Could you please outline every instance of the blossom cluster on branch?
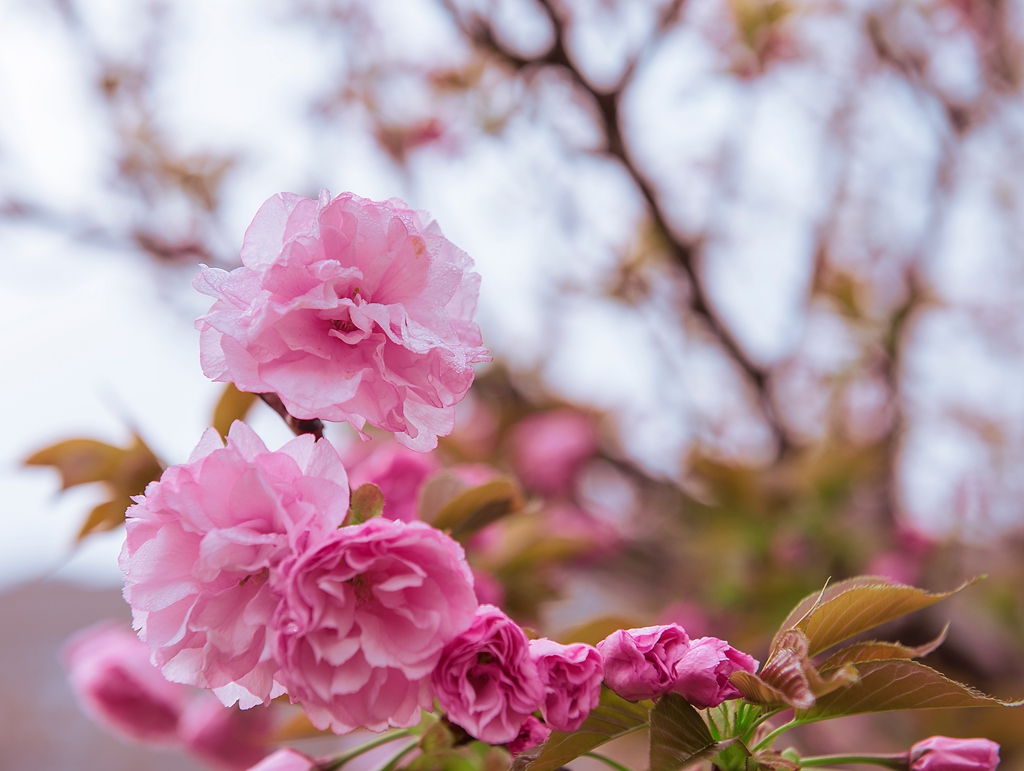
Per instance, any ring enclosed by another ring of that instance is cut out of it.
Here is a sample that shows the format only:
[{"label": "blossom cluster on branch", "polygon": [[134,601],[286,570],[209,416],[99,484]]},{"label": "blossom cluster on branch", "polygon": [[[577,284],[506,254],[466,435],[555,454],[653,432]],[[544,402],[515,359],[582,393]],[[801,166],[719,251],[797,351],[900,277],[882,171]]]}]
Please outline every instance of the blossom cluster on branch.
[{"label": "blossom cluster on branch", "polygon": [[[444,472],[424,454],[454,428],[454,408],[474,382],[473,364],[488,359],[473,317],[479,286],[470,258],[445,239],[435,223],[396,200],[380,203],[324,191],[317,202],[285,193],[266,201],[244,237],[241,267],[230,273],[204,268],[194,285],[216,301],[198,323],[201,361],[207,376],[263,396],[299,435],[272,451],[248,425],[236,420],[225,434],[209,428],[187,462],[167,468],[128,509],[120,563],[139,641],[104,627],[70,643],[64,658],[82,705],[115,732],[142,741],[179,744],[217,766],[243,769],[267,753],[272,740],[266,724],[242,739],[208,696],[193,709],[185,685],[212,691],[224,705],[251,709],[286,696],[319,732],[392,731],[365,747],[416,734],[422,737],[393,758],[390,770],[410,751],[451,753],[466,743],[499,748],[519,766],[551,771],[618,735],[650,727],[652,771],[674,771],[707,757],[725,771],[790,771],[833,762],[828,758],[789,759],[772,749],[774,738],[795,725],[862,711],[892,709],[892,679],[907,683],[906,708],[941,706],[1003,705],[910,660],[936,647],[860,642],[815,663],[812,658],[859,633],[945,598],[872,576],[841,582],[798,605],[774,639],[765,665],[714,636],[692,639],[678,623],[616,630],[595,645],[532,636],[500,607],[500,596],[468,563],[464,542],[513,509],[514,490],[479,467]],[[592,450],[594,429],[586,419],[520,423],[514,442],[532,489],[564,494],[565,480]],[[991,771],[999,759],[994,744],[933,738],[897,758],[855,757],[905,771]],[[366,441],[365,425],[392,432],[404,448],[386,445],[348,463],[323,433],[322,421],[349,421]],[[258,771],[337,769],[365,748],[319,763],[285,748],[258,761]],[[552,431],[552,456],[530,451],[531,432]],[[458,757],[476,769],[494,766],[485,756]],[[770,720],[792,708],[793,720],[770,730]]]}]

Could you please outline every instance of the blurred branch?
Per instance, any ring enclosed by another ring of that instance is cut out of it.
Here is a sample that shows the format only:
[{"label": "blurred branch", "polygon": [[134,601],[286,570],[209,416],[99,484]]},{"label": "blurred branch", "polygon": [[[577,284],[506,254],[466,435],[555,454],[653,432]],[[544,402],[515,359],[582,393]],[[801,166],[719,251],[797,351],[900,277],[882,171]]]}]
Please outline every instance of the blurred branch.
[{"label": "blurred branch", "polygon": [[[559,67],[568,73],[574,83],[594,104],[606,142],[605,153],[618,161],[633,180],[645,202],[656,229],[662,234],[673,261],[686,276],[689,286],[689,308],[698,317],[726,355],[742,372],[756,393],[758,403],[777,443],[779,456],[787,455],[793,448],[793,442],[780,418],[771,395],[769,370],[756,363],[747,353],[714,308],[699,272],[700,240],[683,238],[671,225],[660,206],[657,192],[632,159],[622,133],[620,106],[622,96],[631,83],[640,59],[639,55],[630,59],[617,83],[610,90],[602,90],[591,83],[568,52],[566,22],[551,0],[537,0],[553,27],[553,43],[547,51],[535,57],[525,57],[500,41],[488,20],[478,15],[467,18],[456,6],[453,0],[441,0],[460,30],[475,47],[500,59],[517,72],[547,66]],[[679,21],[685,0],[674,0],[661,12],[655,32],[646,47],[653,47]]]}]

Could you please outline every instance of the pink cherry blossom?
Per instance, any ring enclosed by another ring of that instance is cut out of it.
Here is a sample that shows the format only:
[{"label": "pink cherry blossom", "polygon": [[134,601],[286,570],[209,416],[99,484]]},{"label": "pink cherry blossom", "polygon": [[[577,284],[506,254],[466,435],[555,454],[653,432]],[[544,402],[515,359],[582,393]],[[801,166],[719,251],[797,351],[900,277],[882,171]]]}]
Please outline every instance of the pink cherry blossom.
[{"label": "pink cherry blossom", "polygon": [[545,721],[556,730],[570,732],[577,730],[599,702],[603,671],[603,662],[598,650],[592,646],[580,643],[562,645],[546,638],[530,640],[530,652],[546,690],[546,695],[541,711]]},{"label": "pink cherry blossom", "polygon": [[465,729],[473,737],[491,744],[503,744],[516,739],[524,722],[544,702],[545,690],[536,666],[529,653],[529,642],[524,632],[498,608],[484,604],[479,609],[471,626],[445,648],[433,674],[433,683],[438,702],[451,721]]},{"label": "pink cherry blossom", "polygon": [[705,637],[691,641],[689,646],[676,665],[676,682],[673,690],[686,698],[694,707],[701,709],[717,706],[727,699],[737,698],[742,695],[729,680],[729,676],[737,671],[756,672],[759,663],[747,654],[733,648],[724,641],[713,637]]},{"label": "pink cherry blossom", "polygon": [[419,492],[426,478],[441,466],[432,454],[415,452],[393,442],[389,441],[375,447],[372,451],[348,465],[350,483],[353,489],[370,482],[380,488],[384,499],[383,517],[410,522],[418,519]]},{"label": "pink cherry blossom", "polygon": [[676,624],[616,631],[596,646],[604,661],[604,681],[616,693],[626,699],[634,701],[658,697],[672,691],[677,681],[677,666],[689,647],[689,638],[685,631]]},{"label": "pink cherry blossom", "polygon": [[509,752],[514,756],[538,746],[546,742],[552,732],[550,728],[534,716],[530,716],[524,722],[517,737],[507,745]]},{"label": "pink cherry blossom", "polygon": [[124,596],[132,607],[135,626],[152,651],[153,659],[168,679],[214,690],[226,705],[240,700],[243,707],[263,702],[283,691],[273,678],[277,667],[270,654],[265,630],[278,603],[268,584],[269,572],[306,541],[337,529],[347,513],[349,489],[346,474],[334,446],[305,434],[271,453],[251,429],[237,421],[230,430],[226,448],[213,428],[206,432],[187,464],[169,468],[127,512],[126,539],[119,561],[126,580]]},{"label": "pink cherry blossom", "polygon": [[214,381],[231,381],[246,392],[277,392],[292,416],[349,422],[359,430],[366,422],[396,434],[400,443],[421,452],[434,448],[438,436],[452,432],[455,406],[465,395],[474,378],[472,363],[486,360],[478,328],[473,320],[480,282],[469,257],[443,237],[436,223],[395,198],[381,204],[345,192],[333,199],[325,189],[317,202],[286,192],[264,202],[245,235],[241,252],[243,266],[229,273],[206,267],[194,280],[195,289],[217,299],[208,314],[198,320],[202,369]]},{"label": "pink cherry blossom", "polygon": [[991,740],[981,738],[963,739],[940,736],[934,736],[913,745],[908,756],[911,771],[994,771],[999,763],[999,745]]},{"label": "pink cherry blossom", "polygon": [[408,726],[418,721],[420,708],[432,707],[430,676],[445,645],[470,626],[477,606],[471,574],[460,545],[447,535],[421,522],[408,523],[377,518],[356,526],[340,528],[282,563],[274,585],[283,598],[273,621],[274,654],[281,667],[280,676],[293,702],[300,703],[314,726],[343,733],[360,726],[380,731],[389,726]]},{"label": "pink cherry blossom", "polygon": [[179,722],[178,733],[181,743],[185,750],[214,768],[226,771],[243,771],[259,761],[268,754],[272,725],[270,713],[268,709],[255,709],[242,711],[234,707],[225,707],[210,694],[202,693],[188,705]]},{"label": "pink cherry blossom", "polygon": [[270,755],[249,769],[249,771],[314,771],[317,765],[315,761],[307,756],[290,748],[283,748]]},{"label": "pink cherry blossom", "polygon": [[150,663],[150,650],[128,629],[112,622],[105,622],[80,631],[66,642],[62,651],[62,659],[73,691],[82,709],[92,718],[118,736],[151,743],[174,743],[177,739],[178,722],[191,694],[185,686],[170,682]]},{"label": "pink cherry blossom", "polygon": [[527,487],[547,495],[563,495],[569,492],[577,471],[597,450],[597,434],[593,418],[574,409],[565,408],[531,415],[519,422],[512,434],[512,461],[517,472]]}]

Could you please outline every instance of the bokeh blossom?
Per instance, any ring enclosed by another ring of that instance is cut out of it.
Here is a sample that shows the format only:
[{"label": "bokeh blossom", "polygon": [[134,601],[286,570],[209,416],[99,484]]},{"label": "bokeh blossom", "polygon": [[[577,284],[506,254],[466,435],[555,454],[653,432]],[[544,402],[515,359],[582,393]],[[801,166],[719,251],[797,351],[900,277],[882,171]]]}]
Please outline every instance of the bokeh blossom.
[{"label": "bokeh blossom", "polygon": [[226,447],[212,428],[206,433],[186,464],[169,468],[127,512],[126,539],[119,561],[125,576],[124,596],[133,609],[134,625],[153,651],[153,659],[169,680],[212,689],[226,705],[239,701],[243,707],[263,702],[283,691],[273,678],[277,667],[270,654],[266,631],[277,602],[268,584],[269,573],[299,545],[337,529],[347,513],[349,491],[346,473],[334,446],[304,434],[271,453],[251,429],[237,421],[230,430]]},{"label": "bokeh blossom", "polygon": [[341,528],[283,562],[274,585],[283,597],[273,620],[273,649],[291,700],[300,703],[314,726],[343,733],[360,726],[380,731],[389,726],[410,726],[419,720],[419,709],[432,707],[430,677],[445,645],[471,625],[477,607],[472,578],[461,547],[447,535],[421,522],[407,523],[377,517],[359,525]]},{"label": "bokeh blossom", "polygon": [[95,720],[118,736],[137,741],[168,744],[176,742],[178,722],[191,696],[189,689],[179,684],[170,682],[151,664],[149,648],[130,630],[112,622],[105,622],[80,631],[64,644],[62,658],[72,690],[83,710]]},{"label": "bokeh blossom", "polygon": [[352,489],[367,483],[374,484],[380,489],[384,499],[383,517],[410,522],[418,519],[419,492],[426,478],[441,467],[434,454],[414,452],[389,440],[379,445],[375,440],[373,450],[346,464]]},{"label": "bokeh blossom", "polygon": [[234,382],[243,391],[277,393],[292,416],[348,422],[360,430],[366,422],[395,434],[399,442],[420,452],[430,449],[454,427],[454,407],[466,394],[474,378],[472,363],[487,360],[477,325],[473,321],[480,281],[469,257],[445,238],[435,222],[396,199],[378,203],[345,192],[334,199],[323,189],[317,202],[288,192],[274,196],[262,205],[245,235],[241,252],[243,266],[231,272],[206,268],[193,281],[197,290],[217,299],[208,313],[197,321],[203,370],[213,380]]},{"label": "bokeh blossom", "polygon": [[491,744],[510,743],[517,738],[525,721],[544,702],[545,690],[529,650],[529,641],[522,629],[499,609],[489,605],[481,605],[470,628],[446,646],[433,676],[433,684],[438,702],[450,720],[463,728],[473,737]]}]

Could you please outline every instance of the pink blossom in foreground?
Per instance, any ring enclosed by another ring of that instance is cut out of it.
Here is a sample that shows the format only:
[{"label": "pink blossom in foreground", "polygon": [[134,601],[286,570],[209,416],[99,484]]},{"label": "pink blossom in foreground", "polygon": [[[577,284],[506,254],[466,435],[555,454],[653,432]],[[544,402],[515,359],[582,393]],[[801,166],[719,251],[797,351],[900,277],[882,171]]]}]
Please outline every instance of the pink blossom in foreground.
[{"label": "pink blossom in foreground", "polygon": [[577,471],[597,450],[597,435],[594,419],[578,410],[565,408],[531,415],[519,422],[512,434],[512,462],[517,472],[527,487],[547,495],[563,495],[569,492]]},{"label": "pink blossom in foreground", "polygon": [[737,671],[756,672],[759,663],[747,654],[733,648],[724,641],[713,637],[704,637],[690,642],[688,648],[676,665],[676,681],[673,691],[683,696],[690,704],[699,709],[717,706],[727,699],[738,698],[742,695],[729,680],[729,676]]},{"label": "pink blossom in foreground", "polygon": [[381,490],[384,500],[383,517],[409,522],[418,520],[419,492],[426,478],[439,469],[439,463],[431,454],[415,452],[393,442],[386,442],[376,447],[368,454],[348,466],[350,483],[353,490],[366,483],[374,484]]},{"label": "pink blossom in foreground", "polygon": [[289,192],[276,195],[262,205],[245,235],[241,252],[243,266],[229,273],[204,267],[193,283],[197,290],[217,299],[209,312],[199,320],[201,361],[205,375],[217,381],[232,381],[244,392],[277,392],[292,416],[349,422],[359,430],[366,422],[396,434],[400,443],[420,452],[434,448],[438,436],[452,432],[455,406],[465,395],[475,377],[471,364],[487,359],[473,316],[480,286],[470,258],[445,238],[435,222],[396,199],[377,203],[345,192],[334,199],[323,189],[317,202]]},{"label": "pink blossom in foreground", "polygon": [[524,722],[543,703],[545,691],[535,664],[529,653],[529,642],[524,632],[498,608],[484,604],[479,609],[471,626],[445,648],[433,674],[433,685],[438,702],[452,722],[462,727],[473,737],[491,744],[504,744],[516,739]]},{"label": "pink blossom in foreground", "polygon": [[565,645],[543,638],[530,641],[530,652],[546,690],[546,695],[541,711],[545,721],[556,730],[570,732],[577,730],[599,702],[603,671],[602,657],[595,647],[580,643]]},{"label": "pink blossom in foreground", "polygon": [[249,769],[249,771],[313,771],[316,767],[316,761],[301,753],[289,748],[283,748],[270,755]]},{"label": "pink blossom in foreground", "polygon": [[179,722],[178,733],[182,745],[189,753],[215,768],[227,771],[243,771],[259,761],[268,754],[272,723],[269,711],[264,709],[241,710],[225,707],[214,697],[204,693],[194,699],[186,709]]},{"label": "pink blossom in foreground", "polygon": [[914,744],[909,753],[910,771],[994,771],[999,763],[999,744],[984,738],[963,739],[940,736],[935,736]]},{"label": "pink blossom in foreground", "polygon": [[432,707],[430,676],[445,645],[471,625],[477,606],[471,574],[460,545],[443,533],[421,522],[408,523],[376,518],[357,526],[343,527],[282,563],[275,586],[283,598],[273,621],[273,651],[281,667],[280,675],[292,701],[300,703],[314,726],[343,733],[360,726],[379,731],[389,726],[410,726],[418,721],[420,708]]},{"label": "pink blossom in foreground", "polygon": [[530,716],[524,722],[517,737],[507,745],[509,752],[514,756],[543,744],[551,734],[551,729],[534,716]]},{"label": "pink blossom in foreground", "polygon": [[152,743],[175,743],[178,722],[191,694],[185,686],[169,682],[150,662],[150,649],[130,630],[112,622],[106,622],[82,630],[67,641],[62,650],[62,659],[72,689],[80,706],[92,718],[118,736],[134,740]]},{"label": "pink blossom in foreground", "polygon": [[237,421],[230,430],[226,448],[214,429],[208,430],[186,464],[169,468],[127,512],[126,539],[119,561],[126,580],[124,596],[133,609],[134,625],[152,650],[153,659],[168,679],[214,690],[226,705],[239,700],[244,708],[265,701],[283,691],[273,678],[277,667],[267,646],[266,629],[278,601],[268,586],[268,574],[301,543],[335,530],[346,516],[349,492],[346,474],[334,446],[304,434],[272,453],[249,427]]},{"label": "pink blossom in foreground", "polygon": [[634,701],[658,697],[673,690],[677,680],[677,666],[689,647],[689,639],[685,631],[676,624],[624,630],[617,630],[596,646],[604,661],[604,681],[616,693],[626,699]]}]

